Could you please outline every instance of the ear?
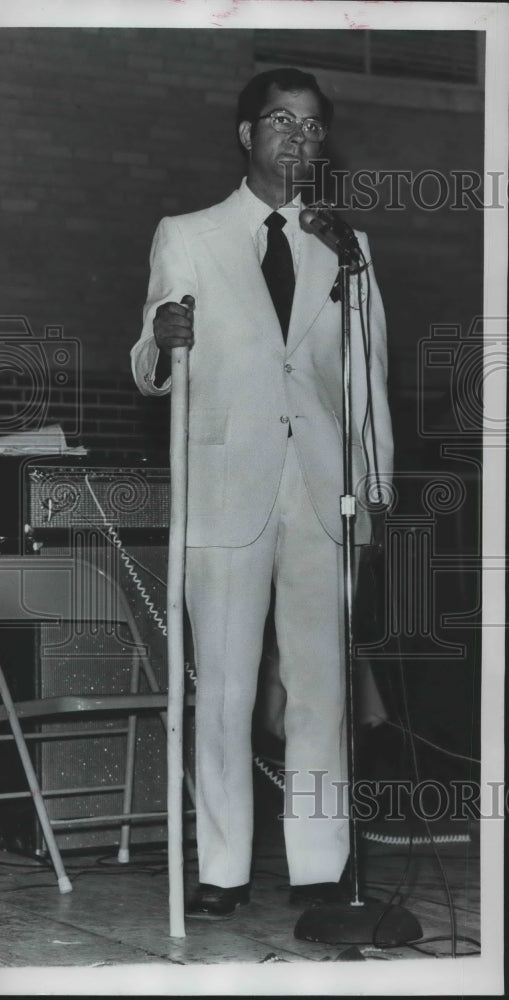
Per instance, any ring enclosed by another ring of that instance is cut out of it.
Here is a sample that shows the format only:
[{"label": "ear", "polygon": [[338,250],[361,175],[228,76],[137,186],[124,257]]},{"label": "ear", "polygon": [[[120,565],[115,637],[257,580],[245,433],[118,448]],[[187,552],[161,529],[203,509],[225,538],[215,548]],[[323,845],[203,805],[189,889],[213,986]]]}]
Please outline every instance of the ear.
[{"label": "ear", "polygon": [[242,121],[239,126],[238,132],[240,141],[243,147],[249,152],[252,146],[251,131],[252,127],[252,123],[248,121]]}]

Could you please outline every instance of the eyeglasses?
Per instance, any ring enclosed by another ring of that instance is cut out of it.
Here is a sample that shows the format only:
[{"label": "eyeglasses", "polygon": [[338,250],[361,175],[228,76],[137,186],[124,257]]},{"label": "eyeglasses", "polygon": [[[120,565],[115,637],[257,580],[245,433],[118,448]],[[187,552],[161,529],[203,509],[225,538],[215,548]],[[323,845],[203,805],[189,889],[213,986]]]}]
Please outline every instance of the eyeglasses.
[{"label": "eyeglasses", "polygon": [[329,129],[324,123],[317,119],[310,117],[302,119],[298,118],[288,111],[280,110],[274,110],[267,114],[258,117],[255,121],[266,119],[270,121],[272,127],[276,132],[289,134],[293,132],[298,128],[302,128],[303,134],[308,141],[315,142],[322,142],[325,138]]}]

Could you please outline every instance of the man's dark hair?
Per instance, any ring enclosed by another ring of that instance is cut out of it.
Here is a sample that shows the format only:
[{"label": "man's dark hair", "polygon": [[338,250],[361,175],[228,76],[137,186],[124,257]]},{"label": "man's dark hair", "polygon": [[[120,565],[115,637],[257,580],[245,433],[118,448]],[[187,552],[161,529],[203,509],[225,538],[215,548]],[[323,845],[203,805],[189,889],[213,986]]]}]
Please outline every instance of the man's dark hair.
[{"label": "man's dark hair", "polygon": [[273,83],[281,90],[297,92],[305,90],[313,92],[319,100],[321,109],[321,116],[326,125],[330,124],[333,114],[333,105],[329,98],[322,92],[314,75],[303,72],[299,69],[286,67],[263,72],[253,77],[247,84],[239,95],[237,111],[237,127],[244,121],[254,122],[259,116],[266,102],[269,89]]}]

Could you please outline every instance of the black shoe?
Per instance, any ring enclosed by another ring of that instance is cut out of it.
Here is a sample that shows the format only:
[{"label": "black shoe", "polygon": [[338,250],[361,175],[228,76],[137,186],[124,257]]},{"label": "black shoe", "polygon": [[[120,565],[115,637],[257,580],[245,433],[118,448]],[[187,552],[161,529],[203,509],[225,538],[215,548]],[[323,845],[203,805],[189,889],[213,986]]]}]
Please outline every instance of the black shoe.
[{"label": "black shoe", "polygon": [[289,901],[291,906],[306,908],[313,906],[319,906],[323,904],[334,904],[347,902],[349,898],[348,894],[345,889],[340,883],[325,882],[305,885],[295,885],[290,887],[290,892]]},{"label": "black shoe", "polygon": [[237,907],[249,903],[249,884],[234,887],[226,888],[208,884],[200,883],[185,911],[187,917],[214,920],[225,919],[233,915]]}]

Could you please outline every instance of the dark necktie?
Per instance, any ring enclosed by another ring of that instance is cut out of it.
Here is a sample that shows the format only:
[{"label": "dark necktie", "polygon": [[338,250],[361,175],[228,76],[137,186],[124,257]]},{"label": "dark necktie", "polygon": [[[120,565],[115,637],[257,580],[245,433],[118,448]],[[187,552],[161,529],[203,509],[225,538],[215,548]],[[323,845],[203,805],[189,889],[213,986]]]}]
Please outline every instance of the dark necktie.
[{"label": "dark necktie", "polygon": [[275,308],[280,322],[284,341],[286,343],[295,285],[295,281],[292,256],[288,240],[282,231],[286,223],[286,219],[274,211],[264,222],[268,229],[267,240],[267,249],[261,267]]}]

